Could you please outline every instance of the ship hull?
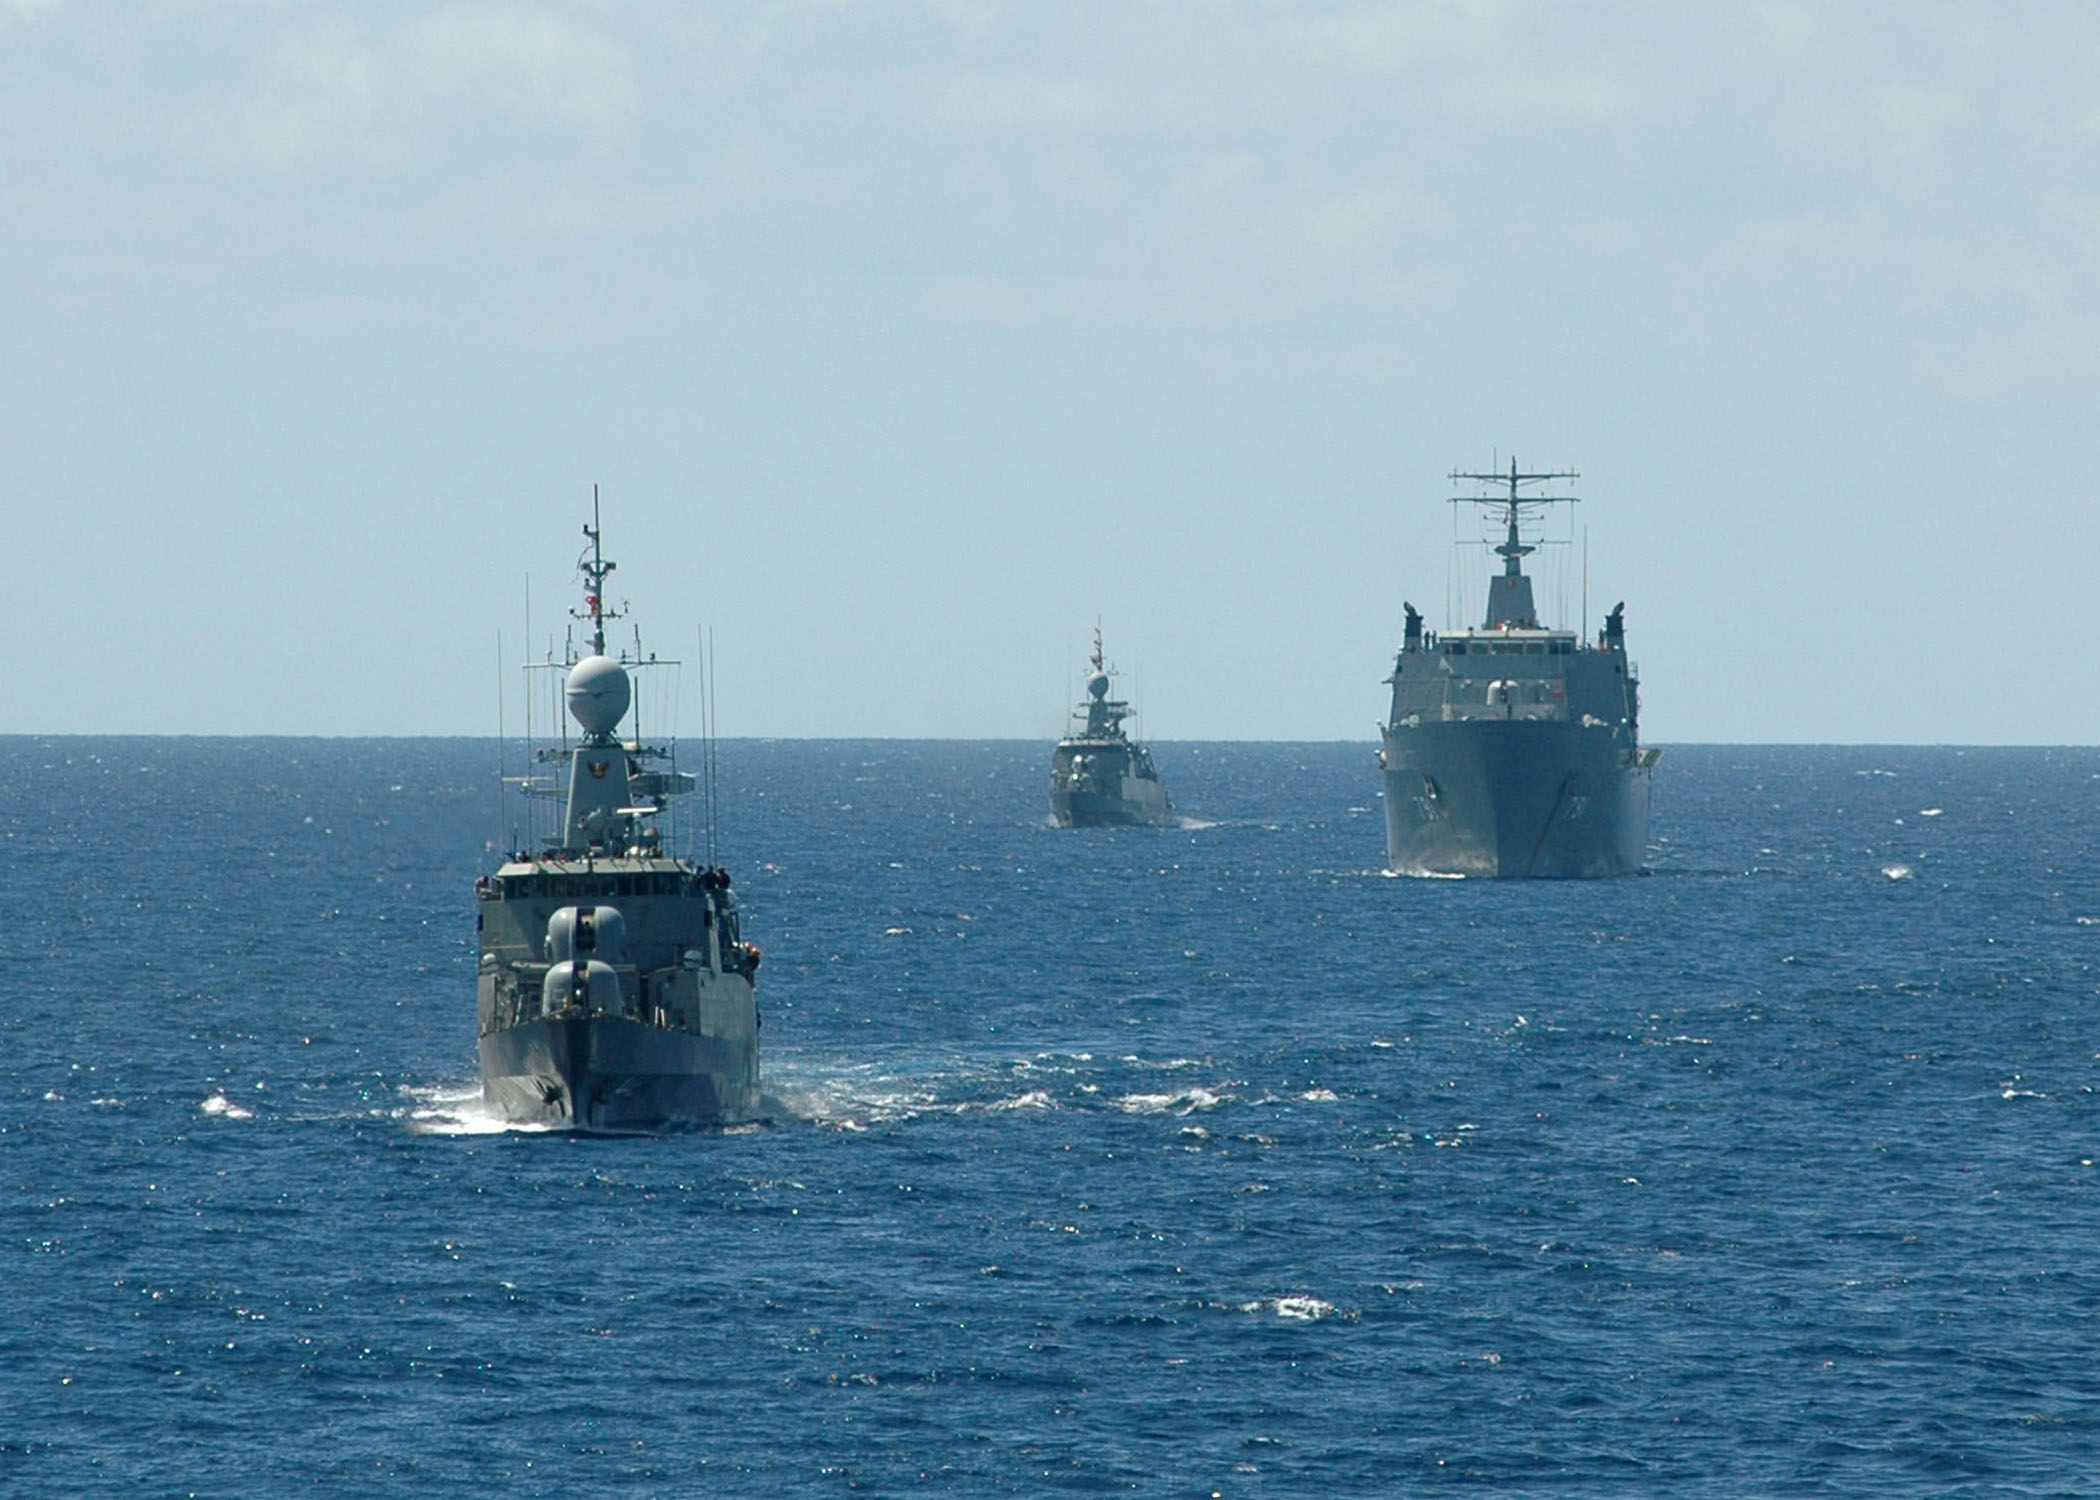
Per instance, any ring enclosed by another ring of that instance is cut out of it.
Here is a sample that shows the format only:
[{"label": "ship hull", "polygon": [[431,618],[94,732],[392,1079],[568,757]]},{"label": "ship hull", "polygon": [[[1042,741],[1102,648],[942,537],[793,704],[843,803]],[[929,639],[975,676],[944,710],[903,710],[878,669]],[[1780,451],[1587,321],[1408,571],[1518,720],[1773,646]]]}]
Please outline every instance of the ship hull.
[{"label": "ship hull", "polygon": [[1589,878],[1634,873],[1644,862],[1655,751],[1641,752],[1609,728],[1555,720],[1474,720],[1388,728],[1382,754],[1389,869],[1405,874],[1517,878]]},{"label": "ship hull", "polygon": [[1053,820],[1061,827],[1166,826],[1172,821],[1164,790],[1156,783],[1132,778],[1129,786],[1120,793],[1103,794],[1085,791],[1053,790],[1050,800]]},{"label": "ship hull", "polygon": [[513,1123],[610,1133],[718,1127],[760,1118],[756,1035],[714,1036],[667,1030],[622,1015],[540,1016],[480,1037],[485,1098],[496,1114]]},{"label": "ship hull", "polygon": [[1169,799],[1145,749],[1120,741],[1062,741],[1054,752],[1049,788],[1049,804],[1053,821],[1060,827],[1171,826],[1173,819]]}]

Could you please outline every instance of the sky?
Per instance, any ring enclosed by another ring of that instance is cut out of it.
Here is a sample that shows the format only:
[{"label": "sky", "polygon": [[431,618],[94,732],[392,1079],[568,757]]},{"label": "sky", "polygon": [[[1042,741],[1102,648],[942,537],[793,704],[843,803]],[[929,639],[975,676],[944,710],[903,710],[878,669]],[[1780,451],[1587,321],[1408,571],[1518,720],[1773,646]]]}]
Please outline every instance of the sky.
[{"label": "sky", "polygon": [[1573,628],[1623,599],[1649,742],[2100,742],[2100,9],[2084,4],[1143,3],[331,3],[327,0],[0,0],[0,493],[16,605],[0,733],[492,734],[508,669],[551,644],[598,485],[607,551],[645,649],[690,658],[699,627],[713,632],[718,729],[727,736],[1039,737],[1059,733],[1097,620],[1150,739],[1374,739],[1406,599],[1437,628],[1469,622],[1491,562],[1448,474],[1508,463],[1580,471],[1534,570]]}]

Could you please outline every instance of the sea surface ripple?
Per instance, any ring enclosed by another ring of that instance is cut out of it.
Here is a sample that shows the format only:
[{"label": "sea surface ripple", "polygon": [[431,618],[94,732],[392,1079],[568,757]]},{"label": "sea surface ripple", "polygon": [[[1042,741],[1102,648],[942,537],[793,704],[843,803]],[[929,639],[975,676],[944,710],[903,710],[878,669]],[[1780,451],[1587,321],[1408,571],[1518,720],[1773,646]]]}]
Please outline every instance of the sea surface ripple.
[{"label": "sea surface ripple", "polygon": [[1364,745],[1163,744],[1156,755],[1187,820],[1175,831],[1055,832],[1042,817],[1047,745],[733,741],[722,746],[723,845],[760,945],[769,1123],[730,1132],[606,1140],[504,1129],[479,1109],[473,1048],[473,880],[498,844],[494,745],[471,741],[162,740],[0,738],[0,1013],[6,1317],[0,1321],[0,1492],[25,1495],[1400,1494],[1905,1496],[2092,1493],[2100,1444],[2100,1137],[2100,750],[1672,747],[1659,768],[1652,874],[1604,883],[1491,883],[1387,878],[1372,750]]}]

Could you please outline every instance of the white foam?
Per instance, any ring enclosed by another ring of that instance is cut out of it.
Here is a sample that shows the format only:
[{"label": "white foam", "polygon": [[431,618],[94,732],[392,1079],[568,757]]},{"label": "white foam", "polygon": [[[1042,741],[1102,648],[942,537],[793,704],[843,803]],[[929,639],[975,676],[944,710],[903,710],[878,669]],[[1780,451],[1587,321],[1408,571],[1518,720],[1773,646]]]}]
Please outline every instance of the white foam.
[{"label": "white foam", "polygon": [[1169,1113],[1185,1115],[1201,1110],[1210,1110],[1234,1097],[1199,1087],[1173,1093],[1147,1094],[1130,1094],[1111,1101],[1114,1107],[1126,1113],[1143,1115]]},{"label": "white foam", "polygon": [[1082,1070],[1076,1065],[1093,1060],[1089,1054],[1065,1054],[1041,1052],[1031,1058],[1017,1059],[1010,1064],[1009,1071],[1016,1075],[1045,1074],[1074,1076]]},{"label": "white foam", "polygon": [[958,1111],[962,1106],[943,1106],[935,1092],[920,1088],[896,1088],[893,1081],[869,1081],[833,1080],[804,1082],[776,1082],[774,1092],[768,1096],[778,1107],[778,1112],[792,1118],[847,1131],[863,1131],[874,1125],[905,1121],[937,1110]]},{"label": "white foam", "polygon": [[199,1105],[200,1111],[206,1115],[234,1120],[247,1120],[253,1118],[253,1112],[230,1099],[223,1091],[219,1090],[206,1097]]},{"label": "white foam", "polygon": [[1914,872],[1910,866],[1898,863],[1884,866],[1881,873],[1891,881],[1899,881],[1913,878]]},{"label": "white foam", "polygon": [[1936,807],[1931,807],[1919,811],[1918,815],[1927,818],[1935,818],[1943,815],[1943,809]]},{"label": "white foam", "polygon": [[475,1136],[511,1133],[549,1133],[558,1127],[549,1123],[519,1123],[502,1118],[488,1103],[480,1086],[455,1084],[405,1088],[403,1092],[416,1102],[406,1111],[406,1123],[412,1133],[445,1136]]},{"label": "white foam", "polygon": [[1240,1304],[1238,1310],[1250,1314],[1268,1314],[1287,1321],[1313,1322],[1332,1316],[1336,1313],[1335,1305],[1324,1299],[1307,1296],[1276,1296]]},{"label": "white foam", "polygon": [[[770,1069],[770,1087],[766,1100],[771,1114],[848,1131],[858,1131],[931,1113],[959,1114],[972,1106],[966,1102],[944,1101],[940,1083],[962,1072],[976,1072],[929,1064],[923,1073],[898,1071],[893,1064],[879,1072],[875,1064],[841,1067],[797,1059],[782,1061]],[[987,1081],[1010,1082],[1012,1066],[986,1064],[982,1070]]]},{"label": "white foam", "polygon": [[1055,1108],[1055,1102],[1046,1090],[1032,1090],[1017,1096],[997,1100],[983,1107],[989,1111],[1006,1111],[1024,1109],[1037,1109],[1046,1110]]},{"label": "white foam", "polygon": [[1169,1094],[1142,1094],[1122,1096],[1110,1101],[1114,1107],[1126,1113],[1147,1114],[1164,1112],[1178,1096]]}]

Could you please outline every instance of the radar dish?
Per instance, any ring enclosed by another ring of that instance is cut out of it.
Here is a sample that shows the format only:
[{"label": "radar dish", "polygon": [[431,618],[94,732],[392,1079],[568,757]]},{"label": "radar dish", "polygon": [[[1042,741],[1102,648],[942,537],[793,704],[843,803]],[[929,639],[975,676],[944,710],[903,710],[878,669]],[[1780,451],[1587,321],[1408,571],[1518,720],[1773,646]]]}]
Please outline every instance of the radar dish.
[{"label": "radar dish", "polygon": [[608,657],[597,655],[583,659],[570,670],[566,687],[566,700],[570,713],[588,735],[609,735],[615,730],[630,705],[631,691],[628,675],[619,663]]}]

